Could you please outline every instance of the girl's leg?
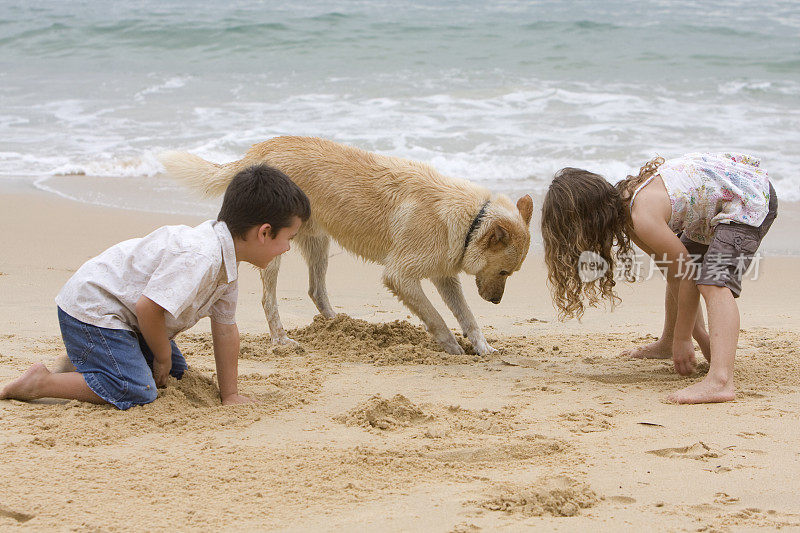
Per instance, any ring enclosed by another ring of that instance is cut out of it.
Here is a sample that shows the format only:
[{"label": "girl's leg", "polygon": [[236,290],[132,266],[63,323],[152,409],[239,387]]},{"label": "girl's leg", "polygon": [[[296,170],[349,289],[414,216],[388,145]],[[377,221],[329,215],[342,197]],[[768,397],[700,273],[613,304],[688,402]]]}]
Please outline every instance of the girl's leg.
[{"label": "girl's leg", "polygon": [[698,344],[705,358],[709,363],[711,360],[711,356],[710,337],[706,327],[701,306],[697,313],[697,317],[693,332],[693,338]]},{"label": "girl's leg", "polygon": [[667,399],[677,403],[703,403],[729,401],[735,398],[735,391],[733,373],[734,361],[738,340],[740,321],[738,308],[730,288],[710,285],[698,285],[699,290],[705,301],[709,316],[710,342],[711,354],[709,371],[702,381],[671,394]]},{"label": "girl's leg", "polygon": [[672,342],[677,310],[677,303],[671,292],[670,284],[668,282],[665,293],[665,301],[664,305],[665,309],[664,326],[660,337],[655,341],[649,344],[629,349],[622,352],[620,356],[637,358],[660,359],[669,359],[672,355]]},{"label": "girl's leg", "polygon": [[[677,314],[677,282],[669,281],[666,288],[665,299],[665,315],[663,329],[660,337],[652,343],[623,351],[620,355],[626,357],[656,359],[670,359],[672,355],[672,344]],[[693,336],[707,360],[710,360],[710,345],[709,336],[705,326],[705,322],[702,311],[697,313],[697,318],[693,332]]]},{"label": "girl's leg", "polygon": [[20,377],[7,385],[0,392],[0,399],[32,400],[42,398],[51,398],[72,399],[99,404],[107,403],[90,389],[81,374],[76,372],[52,373],[40,362],[35,364]]}]

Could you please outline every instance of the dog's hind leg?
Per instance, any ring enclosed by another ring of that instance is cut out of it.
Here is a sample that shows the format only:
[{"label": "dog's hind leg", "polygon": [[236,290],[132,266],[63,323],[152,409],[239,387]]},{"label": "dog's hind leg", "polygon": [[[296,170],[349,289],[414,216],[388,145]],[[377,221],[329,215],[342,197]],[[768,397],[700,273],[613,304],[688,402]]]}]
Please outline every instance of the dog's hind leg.
[{"label": "dog's hind leg", "polygon": [[441,296],[443,300],[458,321],[465,335],[470,341],[477,353],[482,356],[496,351],[487,342],[464,297],[460,281],[457,276],[434,277],[431,280]]},{"label": "dog's hind leg", "polygon": [[275,344],[296,344],[296,342],[289,338],[286,333],[281,322],[278,309],[276,293],[276,287],[278,274],[280,266],[280,255],[271,260],[267,267],[260,271],[262,282],[262,304],[269,327],[272,341]]},{"label": "dog's hind leg", "polygon": [[387,269],[383,275],[383,281],[387,288],[391,291],[413,312],[424,322],[429,332],[448,354],[464,354],[463,350],[441,316],[436,310],[424,293],[419,279],[406,276]]},{"label": "dog's hind leg", "polygon": [[309,288],[308,293],[320,313],[325,317],[332,318],[335,314],[330,303],[326,287],[326,273],[328,265],[328,259],[330,236],[323,234],[311,234],[303,232],[297,235],[298,246],[307,264],[309,273]]}]

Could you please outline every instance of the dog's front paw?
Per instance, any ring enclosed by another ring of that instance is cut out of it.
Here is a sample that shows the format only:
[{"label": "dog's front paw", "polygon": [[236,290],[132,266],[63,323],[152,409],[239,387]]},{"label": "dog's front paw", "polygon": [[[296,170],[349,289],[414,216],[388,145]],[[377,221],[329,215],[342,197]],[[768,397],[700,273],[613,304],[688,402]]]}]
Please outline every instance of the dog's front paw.
[{"label": "dog's front paw", "polygon": [[461,346],[454,337],[445,341],[440,340],[439,342],[442,347],[447,354],[458,355],[463,355],[465,352]]},{"label": "dog's front paw", "polygon": [[281,335],[272,337],[271,340],[272,344],[276,346],[288,346],[290,347],[295,346],[299,346],[300,344],[299,342],[292,339],[285,334]]},{"label": "dog's front paw", "polygon": [[481,343],[472,344],[477,354],[484,357],[498,352],[498,350],[494,348],[485,341]]}]

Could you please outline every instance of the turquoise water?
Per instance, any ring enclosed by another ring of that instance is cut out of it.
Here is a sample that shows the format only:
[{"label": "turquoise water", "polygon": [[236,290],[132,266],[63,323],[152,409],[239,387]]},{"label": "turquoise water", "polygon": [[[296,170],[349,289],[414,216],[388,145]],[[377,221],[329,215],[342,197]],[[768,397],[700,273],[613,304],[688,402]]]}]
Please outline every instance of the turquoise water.
[{"label": "turquoise water", "polygon": [[[122,190],[114,205],[136,204],[139,190],[171,188],[153,178],[161,169],[154,155],[165,149],[185,149],[218,162],[236,159],[253,143],[283,133],[321,136],[385,153],[428,161],[447,174],[465,177],[502,191],[541,191],[555,170],[564,166],[585,166],[617,180],[655,154],[670,156],[697,150],[738,150],[761,155],[782,198],[800,200],[800,5],[796,2],[689,1],[609,2],[438,2],[432,7],[421,2],[315,1],[277,7],[267,2],[140,2],[130,5],[89,0],[81,2],[29,2],[24,5],[0,5],[0,177],[25,176],[51,190],[94,203],[109,203],[108,194],[98,195],[97,180],[75,180],[74,175],[89,175],[127,186],[109,185],[110,196]],[[160,210],[182,211],[184,206],[165,202]]]}]

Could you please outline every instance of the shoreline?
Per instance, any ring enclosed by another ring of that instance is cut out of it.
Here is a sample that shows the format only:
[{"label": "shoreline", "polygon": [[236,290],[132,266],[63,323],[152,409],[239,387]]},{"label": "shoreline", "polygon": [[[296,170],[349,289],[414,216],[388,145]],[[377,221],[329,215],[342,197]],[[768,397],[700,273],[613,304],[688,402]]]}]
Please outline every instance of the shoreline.
[{"label": "shoreline", "polygon": [[[153,177],[121,178],[111,178],[81,175],[0,178],[0,194],[31,192],[49,195],[90,206],[170,216],[198,217],[202,219],[215,218],[222,198],[210,199],[201,197],[197,193],[181,187],[162,174]],[[779,197],[778,217],[758,250],[766,256],[789,257],[800,257],[800,240],[794,235],[794,228],[800,226],[800,201],[782,201]],[[534,198],[534,214],[531,224],[531,251],[541,253],[542,247],[539,226],[543,193],[528,192]],[[94,199],[82,198],[69,188],[84,188],[88,185],[92,187]],[[514,188],[509,190],[499,189],[492,191],[509,195],[514,199],[527,192]],[[38,182],[58,178],[63,182],[61,187],[43,186]],[[120,192],[123,197],[133,201],[133,205],[120,205],[119,200],[114,199]]]}]

